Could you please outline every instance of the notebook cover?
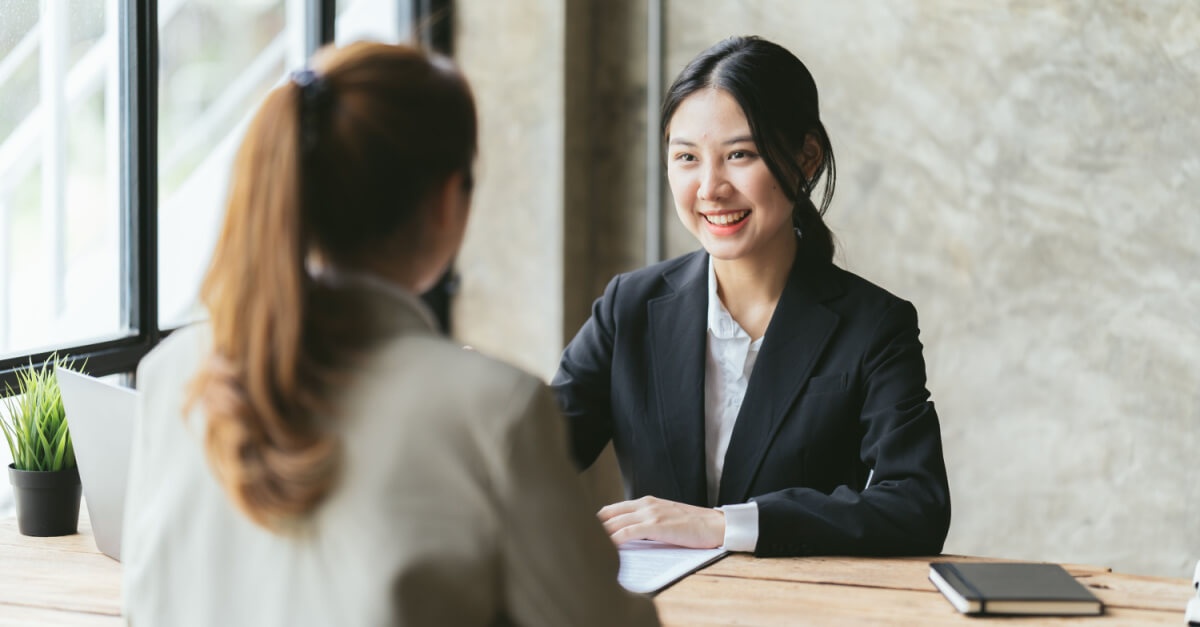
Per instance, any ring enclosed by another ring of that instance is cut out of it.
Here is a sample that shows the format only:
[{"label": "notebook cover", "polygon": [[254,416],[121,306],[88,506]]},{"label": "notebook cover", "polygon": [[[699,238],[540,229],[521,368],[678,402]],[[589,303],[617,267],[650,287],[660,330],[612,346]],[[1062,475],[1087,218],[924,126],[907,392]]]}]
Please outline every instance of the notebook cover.
[{"label": "notebook cover", "polygon": [[945,562],[930,564],[956,591],[969,601],[979,601],[984,604],[980,612],[989,613],[988,604],[1016,602],[1026,605],[1073,603],[1094,604],[1097,612],[1102,607],[1099,600],[1060,566],[1056,564],[1032,563],[953,563]]}]

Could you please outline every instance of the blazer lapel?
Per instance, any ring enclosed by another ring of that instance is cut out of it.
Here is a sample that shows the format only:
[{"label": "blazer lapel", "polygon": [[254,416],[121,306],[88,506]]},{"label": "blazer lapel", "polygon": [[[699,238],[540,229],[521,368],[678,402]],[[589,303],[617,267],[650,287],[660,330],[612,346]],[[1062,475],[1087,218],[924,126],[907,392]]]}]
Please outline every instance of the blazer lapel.
[{"label": "blazer lapel", "polygon": [[838,316],[820,303],[840,290],[832,281],[825,264],[806,263],[798,259],[793,268],[764,337],[728,447],[719,491],[718,504],[741,503],[747,500],[750,487],[768,447],[791,406],[808,380],[813,367],[838,323]]},{"label": "blazer lapel", "polygon": [[651,344],[652,373],[656,404],[663,439],[679,492],[673,500],[702,506],[707,504],[706,488],[704,415],[704,375],[706,360],[707,255],[698,252],[693,258],[664,276],[674,292],[648,302],[647,307]]}]

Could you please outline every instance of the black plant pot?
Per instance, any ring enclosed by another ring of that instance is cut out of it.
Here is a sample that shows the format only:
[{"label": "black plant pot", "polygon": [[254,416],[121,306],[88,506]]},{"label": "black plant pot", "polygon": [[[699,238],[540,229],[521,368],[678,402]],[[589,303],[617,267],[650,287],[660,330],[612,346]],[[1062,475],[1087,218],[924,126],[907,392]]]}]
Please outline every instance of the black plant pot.
[{"label": "black plant pot", "polygon": [[28,471],[16,469],[13,464],[9,464],[10,481],[13,486],[20,534],[31,536],[59,536],[77,533],[81,496],[81,485],[77,467],[58,471]]}]

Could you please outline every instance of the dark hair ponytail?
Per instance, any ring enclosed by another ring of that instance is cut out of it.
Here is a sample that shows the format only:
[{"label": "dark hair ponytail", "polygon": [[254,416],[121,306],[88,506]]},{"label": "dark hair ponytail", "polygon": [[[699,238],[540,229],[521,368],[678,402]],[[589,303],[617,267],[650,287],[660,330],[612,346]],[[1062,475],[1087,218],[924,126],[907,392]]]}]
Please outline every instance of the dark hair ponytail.
[{"label": "dark hair ponytail", "polygon": [[[728,93],[737,101],[748,121],[753,138],[766,164],[793,205],[793,223],[803,233],[799,247],[800,253],[811,258],[831,261],[835,251],[834,236],[822,218],[831,203],[836,181],[836,167],[830,139],[819,117],[818,94],[814,80],[802,62],[782,46],[757,37],[730,37],[708,48],[687,65],[669,89],[661,111],[661,129],[665,138],[674,112],[682,101],[703,88],[718,88]],[[810,139],[819,150],[815,163],[804,162]],[[816,206],[810,196],[822,177],[824,181],[821,203]]]}]

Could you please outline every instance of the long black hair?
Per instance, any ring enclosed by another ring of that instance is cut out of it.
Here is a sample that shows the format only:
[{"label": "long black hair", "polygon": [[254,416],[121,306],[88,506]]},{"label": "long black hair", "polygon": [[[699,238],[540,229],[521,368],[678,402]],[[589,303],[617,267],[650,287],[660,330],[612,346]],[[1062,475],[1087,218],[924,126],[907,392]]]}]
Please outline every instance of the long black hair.
[{"label": "long black hair", "polygon": [[[817,87],[808,69],[796,56],[778,44],[756,37],[730,37],[703,51],[685,67],[668,90],[661,111],[662,134],[666,138],[671,120],[681,102],[697,91],[708,88],[718,88],[730,94],[740,106],[749,124],[753,139],[766,164],[793,205],[793,224],[802,231],[800,252],[811,257],[832,261],[835,248],[833,235],[822,218],[832,199],[836,178],[835,161],[829,137],[819,117]],[[805,174],[804,149],[809,136],[815,140],[820,149],[819,160],[811,176]],[[811,194],[823,175],[825,180],[819,209],[811,199]]]}]

